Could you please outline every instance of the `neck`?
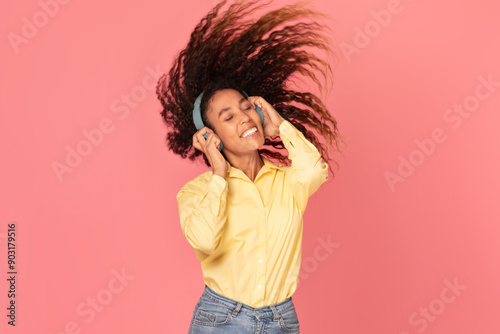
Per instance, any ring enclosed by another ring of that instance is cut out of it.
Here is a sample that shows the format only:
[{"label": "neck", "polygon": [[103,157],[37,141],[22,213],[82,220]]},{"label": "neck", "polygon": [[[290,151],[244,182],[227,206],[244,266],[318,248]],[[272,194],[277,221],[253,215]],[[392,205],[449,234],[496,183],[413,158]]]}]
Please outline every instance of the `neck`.
[{"label": "neck", "polygon": [[253,183],[258,173],[261,169],[263,167],[264,163],[260,155],[256,149],[254,152],[248,155],[240,156],[235,155],[231,155],[227,156],[228,160],[232,167],[239,169],[244,172]]}]

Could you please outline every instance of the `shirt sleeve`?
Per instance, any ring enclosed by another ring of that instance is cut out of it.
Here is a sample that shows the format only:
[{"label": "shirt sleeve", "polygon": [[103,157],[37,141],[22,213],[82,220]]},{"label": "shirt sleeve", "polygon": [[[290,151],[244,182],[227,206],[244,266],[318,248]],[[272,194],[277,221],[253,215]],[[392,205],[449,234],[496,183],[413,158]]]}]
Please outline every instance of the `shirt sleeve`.
[{"label": "shirt sleeve", "polygon": [[279,126],[280,136],[292,162],[291,166],[287,168],[287,177],[292,187],[292,193],[302,212],[304,213],[309,197],[314,194],[319,187],[328,179],[328,164],[324,162],[317,148],[309,141],[305,137],[294,125],[285,119]]},{"label": "shirt sleeve", "polygon": [[227,220],[226,210],[227,200],[227,180],[218,175],[212,174],[209,178],[208,184],[205,179],[201,177],[194,179],[183,186],[176,196],[178,205],[181,227],[184,235],[195,250],[198,256],[199,251],[207,256],[214,252],[219,244],[224,227]]}]

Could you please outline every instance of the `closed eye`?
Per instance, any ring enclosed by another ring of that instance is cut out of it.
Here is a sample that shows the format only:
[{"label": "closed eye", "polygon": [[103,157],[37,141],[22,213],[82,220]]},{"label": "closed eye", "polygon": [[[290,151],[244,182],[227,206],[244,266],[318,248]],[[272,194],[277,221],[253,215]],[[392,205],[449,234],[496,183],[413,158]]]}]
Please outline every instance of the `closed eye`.
[{"label": "closed eye", "polygon": [[[232,116],[228,118],[224,121],[229,121],[234,117]],[[245,109],[243,110],[250,110],[252,107],[251,106]]]}]

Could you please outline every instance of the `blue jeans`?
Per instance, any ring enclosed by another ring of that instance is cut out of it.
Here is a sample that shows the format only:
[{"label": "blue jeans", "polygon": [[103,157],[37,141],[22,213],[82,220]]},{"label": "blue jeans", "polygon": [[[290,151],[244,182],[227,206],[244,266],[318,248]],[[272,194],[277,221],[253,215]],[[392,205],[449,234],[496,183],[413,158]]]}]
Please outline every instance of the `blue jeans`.
[{"label": "blue jeans", "polygon": [[248,305],[226,297],[217,293],[205,284],[205,289],[194,310],[188,334],[224,333],[237,334],[268,334],[291,333],[300,333],[300,327],[294,304],[291,296],[285,300],[279,303],[259,308],[254,308]]}]

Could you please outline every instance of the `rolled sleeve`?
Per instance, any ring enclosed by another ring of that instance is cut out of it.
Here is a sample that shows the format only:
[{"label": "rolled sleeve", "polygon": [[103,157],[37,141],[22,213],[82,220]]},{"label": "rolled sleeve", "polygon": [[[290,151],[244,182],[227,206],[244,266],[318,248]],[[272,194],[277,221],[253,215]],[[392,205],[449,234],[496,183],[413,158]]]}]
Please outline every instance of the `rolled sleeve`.
[{"label": "rolled sleeve", "polygon": [[181,226],[183,233],[193,248],[207,255],[212,254],[219,244],[227,218],[226,214],[227,198],[227,181],[223,178],[217,175],[211,175],[207,177],[199,177],[187,183],[178,193],[176,197],[177,199]]},{"label": "rolled sleeve", "polygon": [[303,213],[308,203],[308,198],[314,194],[317,190],[328,178],[328,164],[324,162],[318,149],[309,141],[305,137],[293,124],[286,120],[279,125],[280,136],[293,164],[287,170],[287,177],[292,187],[294,197]]}]

